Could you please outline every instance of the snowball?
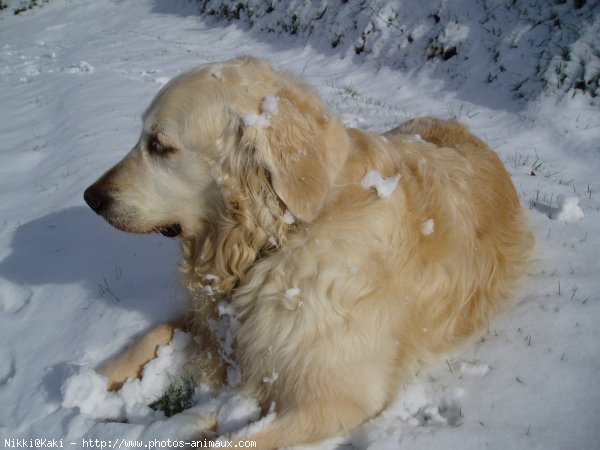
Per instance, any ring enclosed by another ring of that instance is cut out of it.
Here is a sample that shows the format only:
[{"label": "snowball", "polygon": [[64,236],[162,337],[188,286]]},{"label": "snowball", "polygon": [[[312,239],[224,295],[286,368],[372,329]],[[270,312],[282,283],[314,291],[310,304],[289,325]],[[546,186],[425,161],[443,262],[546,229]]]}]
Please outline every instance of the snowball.
[{"label": "snowball", "polygon": [[385,199],[389,198],[396,188],[400,179],[400,174],[386,178],[382,177],[380,173],[374,170],[369,170],[361,182],[361,186],[366,189],[373,187],[376,189],[379,198]]},{"label": "snowball", "polygon": [[584,213],[582,209],[579,204],[579,199],[576,197],[559,197],[559,205],[557,209],[552,212],[550,218],[567,222],[571,222],[579,220],[584,217]]},{"label": "snowball", "polygon": [[261,108],[264,113],[270,116],[272,116],[278,113],[278,98],[272,95],[267,95],[264,99],[261,105]]},{"label": "snowball", "polygon": [[432,219],[428,219],[428,220],[421,224],[421,233],[426,236],[431,235],[434,231],[434,220]]}]

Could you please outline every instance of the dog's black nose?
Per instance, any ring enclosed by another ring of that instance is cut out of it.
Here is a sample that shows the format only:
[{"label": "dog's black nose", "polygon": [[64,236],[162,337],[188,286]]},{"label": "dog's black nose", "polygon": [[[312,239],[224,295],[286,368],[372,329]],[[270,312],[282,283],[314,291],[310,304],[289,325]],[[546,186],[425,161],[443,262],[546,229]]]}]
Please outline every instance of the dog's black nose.
[{"label": "dog's black nose", "polygon": [[84,195],[84,200],[98,215],[105,211],[110,203],[111,198],[101,190],[96,187],[96,185],[92,185],[85,190]]},{"label": "dog's black nose", "polygon": [[179,236],[182,232],[182,228],[180,224],[174,223],[176,224],[173,224],[161,227],[159,231],[164,236],[173,238]]}]

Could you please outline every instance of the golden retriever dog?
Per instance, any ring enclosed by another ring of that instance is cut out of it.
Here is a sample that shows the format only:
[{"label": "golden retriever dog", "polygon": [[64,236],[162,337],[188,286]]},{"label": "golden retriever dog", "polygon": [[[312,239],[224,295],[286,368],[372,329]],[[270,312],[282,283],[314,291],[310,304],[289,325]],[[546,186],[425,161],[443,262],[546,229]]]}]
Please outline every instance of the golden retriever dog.
[{"label": "golden retriever dog", "polygon": [[[143,117],[142,135],[130,153],[84,192],[86,203],[117,229],[137,233],[159,232],[182,242],[182,268],[190,296],[189,312],[180,318],[158,326],[127,351],[101,369],[113,388],[139,374],[144,364],[155,356],[156,347],[170,341],[175,326],[196,332],[202,348],[191,362],[201,380],[217,387],[227,383],[228,368],[236,363],[240,371],[239,393],[256,398],[265,411],[275,402],[276,418],[258,432],[246,437],[266,449],[309,443],[352,429],[385,409],[421,363],[438,358],[485,330],[494,314],[508,302],[530,259],[534,240],[509,174],[494,151],[457,121],[428,118],[413,119],[382,135],[345,127],[312,88],[294,76],[274,70],[267,61],[251,58],[238,59],[205,65],[177,76],[158,93]],[[223,304],[235,310],[235,344],[227,348],[214,322],[223,317]],[[209,418],[197,426],[200,436],[215,422]]]}]

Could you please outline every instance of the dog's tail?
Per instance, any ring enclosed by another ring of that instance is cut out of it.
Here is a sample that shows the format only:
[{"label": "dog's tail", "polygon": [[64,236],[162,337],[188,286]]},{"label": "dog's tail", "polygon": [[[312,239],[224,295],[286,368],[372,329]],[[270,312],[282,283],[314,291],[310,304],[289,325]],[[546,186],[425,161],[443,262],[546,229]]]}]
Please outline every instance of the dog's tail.
[{"label": "dog's tail", "polygon": [[424,140],[441,147],[446,147],[455,148],[460,145],[471,144],[480,148],[486,148],[486,144],[470,132],[468,128],[456,120],[445,120],[432,117],[423,117],[410,120],[387,132],[386,135],[392,136],[400,134],[409,135],[419,135]]}]

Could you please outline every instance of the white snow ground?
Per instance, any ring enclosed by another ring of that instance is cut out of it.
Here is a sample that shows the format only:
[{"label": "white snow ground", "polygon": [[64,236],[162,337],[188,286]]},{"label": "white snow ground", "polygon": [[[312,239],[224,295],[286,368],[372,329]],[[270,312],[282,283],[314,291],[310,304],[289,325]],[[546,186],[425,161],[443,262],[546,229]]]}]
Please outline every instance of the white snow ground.
[{"label": "white snow ground", "polygon": [[[382,131],[409,117],[425,114],[459,117],[497,150],[509,168],[537,235],[539,260],[510,309],[490,325],[489,332],[436,368],[420,372],[389,410],[351,433],[314,446],[318,449],[352,448],[365,449],[592,449],[600,447],[600,262],[600,182],[600,112],[585,96],[542,93],[524,103],[495,93],[495,85],[472,81],[455,90],[442,76],[444,61],[434,61],[415,70],[394,70],[377,61],[349,56],[315,40],[260,35],[237,25],[225,25],[199,18],[196,5],[175,1],[83,1],[55,0],[20,16],[0,12],[0,404],[0,446],[6,439],[61,438],[67,448],[83,448],[83,439],[100,439],[115,445],[117,440],[184,439],[193,435],[193,421],[189,413],[122,423],[98,419],[85,408],[61,406],[69,388],[93,388],[89,370],[116,353],[140,332],[182,310],[184,294],[177,283],[178,244],[161,237],[128,235],[112,229],[83,204],[82,190],[131,148],[139,136],[141,113],[166,79],[196,64],[248,54],[269,58],[276,66],[298,72],[317,88],[349,125]],[[232,399],[219,415],[224,430],[253,407]],[[209,407],[200,394],[192,412]],[[470,65],[458,67],[462,79],[470,79]]]}]

